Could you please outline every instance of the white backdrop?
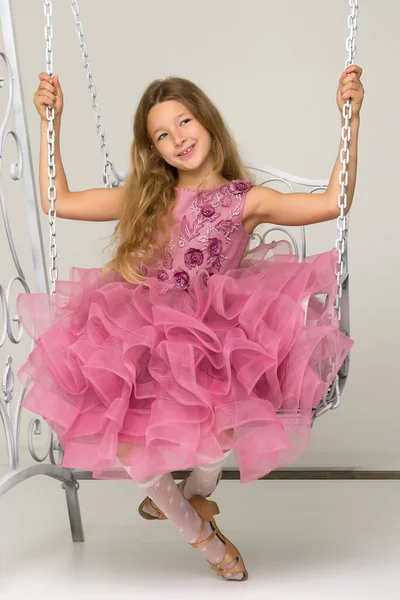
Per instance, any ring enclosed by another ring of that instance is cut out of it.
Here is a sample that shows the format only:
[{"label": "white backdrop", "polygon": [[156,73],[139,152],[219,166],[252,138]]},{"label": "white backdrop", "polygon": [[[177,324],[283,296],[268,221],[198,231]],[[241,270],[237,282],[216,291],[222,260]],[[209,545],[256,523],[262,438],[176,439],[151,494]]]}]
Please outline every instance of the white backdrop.
[{"label": "white backdrop", "polygon": [[[155,0],[151,2],[120,0],[80,0],[81,15],[113,160],[120,171],[128,170],[133,113],[145,86],[153,79],[175,74],[192,79],[205,90],[221,110],[238,143],[245,162],[273,166],[289,173],[312,178],[329,178],[338,151],[340,135],[340,115],[335,102],[337,83],[345,64],[348,4],[345,0],[288,0],[278,3],[271,0],[228,0],[192,2]],[[400,20],[400,6],[396,0],[360,0],[357,64],[364,68],[363,80],[366,93],[361,122],[358,179],[351,216],[350,243],[352,337],[356,341],[351,357],[351,370],[340,409],[317,419],[308,453],[293,465],[378,468],[400,468],[398,367],[400,326],[398,309],[400,260],[396,239],[400,214],[397,183],[400,125],[398,109],[400,41],[396,27]],[[54,12],[54,71],[59,74],[65,95],[62,142],[64,164],[71,190],[101,186],[101,157],[69,2],[56,0]],[[43,0],[13,0],[13,8],[34,165],[38,165],[39,119],[32,102],[40,71],[45,70]],[[102,249],[115,224],[58,220],[59,278],[67,278],[71,266],[100,266],[105,260]],[[21,260],[29,280],[33,281],[24,207],[19,185],[6,182],[8,209]],[[335,222],[310,227],[311,250],[317,252],[332,247],[336,238]],[[13,272],[1,223],[1,281],[4,285]],[[21,444],[23,461],[28,459],[25,440],[26,424],[32,414],[24,411]],[[20,364],[30,348],[11,348],[16,365]],[[0,463],[5,462],[4,434],[0,428]],[[47,217],[41,213],[46,249],[48,244]],[[5,349],[0,350],[0,372],[4,371]],[[4,109],[4,98],[0,90],[0,106]]]}]

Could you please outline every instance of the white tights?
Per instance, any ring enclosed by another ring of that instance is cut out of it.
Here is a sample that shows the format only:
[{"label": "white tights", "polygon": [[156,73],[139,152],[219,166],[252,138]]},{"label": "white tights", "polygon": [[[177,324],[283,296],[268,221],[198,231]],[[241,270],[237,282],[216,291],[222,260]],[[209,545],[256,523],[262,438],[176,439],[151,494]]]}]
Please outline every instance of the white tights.
[{"label": "white tights", "polygon": [[226,452],[224,458],[219,461],[208,464],[199,466],[193,469],[186,480],[184,488],[184,497],[188,499],[196,495],[199,495],[205,497],[212,493],[215,489],[218,481],[218,476],[227,457],[231,454],[232,450]]},{"label": "white tights", "polygon": [[[197,494],[205,497],[214,491],[217,483],[218,475],[227,456],[229,451],[222,460],[212,464],[196,467],[190,474],[186,481],[183,495],[170,474],[159,475],[153,478],[138,482],[138,486],[145,489],[152,502],[160,508],[172,524],[182,535],[188,543],[194,543],[199,540],[202,521],[200,517],[187,499]],[[211,564],[221,563],[225,555],[225,545],[216,535],[211,541],[199,549]],[[209,536],[213,530],[207,521],[203,539]],[[230,575],[226,574],[225,578],[241,579],[243,574]],[[234,560],[226,566],[231,568],[238,561]]]}]

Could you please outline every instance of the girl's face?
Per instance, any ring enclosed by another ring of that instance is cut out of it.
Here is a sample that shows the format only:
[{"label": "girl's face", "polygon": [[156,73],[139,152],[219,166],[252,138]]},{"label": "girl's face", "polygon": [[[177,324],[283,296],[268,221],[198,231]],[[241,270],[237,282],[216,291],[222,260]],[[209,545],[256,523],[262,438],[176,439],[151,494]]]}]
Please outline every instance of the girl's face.
[{"label": "girl's face", "polygon": [[180,171],[194,171],[204,166],[207,161],[211,161],[211,137],[209,133],[192,114],[185,105],[175,100],[168,100],[154,106],[148,113],[147,128],[155,148],[166,162]]}]

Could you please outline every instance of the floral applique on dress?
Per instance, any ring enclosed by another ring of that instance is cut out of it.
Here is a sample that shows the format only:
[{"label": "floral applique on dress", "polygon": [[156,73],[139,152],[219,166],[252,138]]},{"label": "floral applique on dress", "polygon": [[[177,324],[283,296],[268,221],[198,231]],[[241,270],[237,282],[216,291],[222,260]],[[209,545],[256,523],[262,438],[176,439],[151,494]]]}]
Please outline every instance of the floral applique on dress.
[{"label": "floral applique on dress", "polygon": [[228,184],[211,190],[193,190],[182,188],[177,188],[177,208],[181,213],[180,224],[176,240],[172,237],[162,257],[156,264],[157,270],[157,277],[161,282],[165,282],[163,293],[177,289],[187,290],[193,278],[200,268],[205,269],[209,276],[222,270],[224,263],[229,263],[229,258],[235,255],[235,240],[242,252],[243,240],[247,245],[248,235],[243,231],[242,218],[245,195],[253,185],[250,181],[234,180]]}]

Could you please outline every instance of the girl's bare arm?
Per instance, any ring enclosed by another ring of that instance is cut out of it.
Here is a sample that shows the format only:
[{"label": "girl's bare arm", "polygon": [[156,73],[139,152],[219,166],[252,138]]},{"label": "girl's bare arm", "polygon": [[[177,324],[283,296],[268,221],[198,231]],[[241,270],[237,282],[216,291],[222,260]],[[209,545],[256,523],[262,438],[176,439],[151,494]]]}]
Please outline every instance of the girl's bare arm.
[{"label": "girl's bare arm", "polygon": [[39,177],[40,196],[42,209],[47,214],[51,204],[48,198],[48,149],[47,134],[48,124],[46,114],[47,107],[52,107],[55,112],[54,124],[55,136],[55,160],[56,172],[54,181],[56,189],[55,207],[57,216],[61,218],[92,221],[107,221],[119,219],[125,196],[125,191],[123,187],[117,188],[97,188],[74,192],[70,191],[61,156],[60,145],[61,120],[64,104],[64,98],[58,76],[51,77],[46,73],[40,73],[39,78],[40,83],[34,95],[34,103],[41,118],[40,131],[40,154]]},{"label": "girl's bare arm", "polygon": [[[124,187],[114,188],[97,188],[80,191],[70,191],[61,156],[60,143],[61,117],[56,117],[54,121],[55,137],[55,160],[56,170],[55,183],[57,196],[55,203],[57,217],[75,220],[100,221],[109,221],[119,219],[125,195]],[[50,205],[48,198],[48,159],[47,154],[48,150],[47,137],[47,121],[41,120],[41,130],[39,179],[41,204],[43,210],[47,215]]]}]

